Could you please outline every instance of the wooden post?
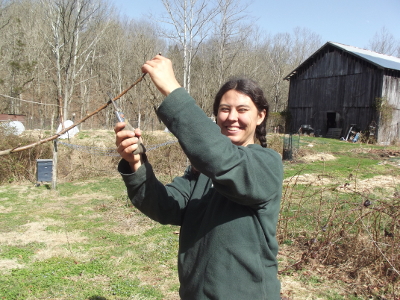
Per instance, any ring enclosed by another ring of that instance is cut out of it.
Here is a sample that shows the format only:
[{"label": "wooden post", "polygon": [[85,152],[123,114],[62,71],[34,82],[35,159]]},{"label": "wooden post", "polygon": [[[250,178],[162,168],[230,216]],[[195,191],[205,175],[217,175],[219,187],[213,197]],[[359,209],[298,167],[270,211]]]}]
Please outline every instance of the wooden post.
[{"label": "wooden post", "polygon": [[58,157],[57,140],[59,139],[55,139],[54,141],[53,139],[53,162],[52,179],[52,190],[56,190],[57,186],[57,155]]}]

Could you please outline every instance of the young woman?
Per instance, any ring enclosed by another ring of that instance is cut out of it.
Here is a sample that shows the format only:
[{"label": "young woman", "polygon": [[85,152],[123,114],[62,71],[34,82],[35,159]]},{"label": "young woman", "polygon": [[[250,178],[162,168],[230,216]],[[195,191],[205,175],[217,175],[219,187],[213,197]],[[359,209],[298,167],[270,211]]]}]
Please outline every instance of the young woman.
[{"label": "young woman", "polygon": [[[180,297],[184,300],[216,299],[223,300],[250,300],[280,299],[280,283],[277,277],[277,252],[276,227],[278,218],[282,188],[283,170],[281,158],[275,151],[266,148],[266,120],[268,113],[268,105],[262,91],[254,82],[244,79],[228,81],[216,95],[214,106],[217,124],[211,121],[175,79],[171,61],[161,56],[157,56],[142,66],[142,71],[148,73],[156,86],[166,97],[156,112],[161,120],[178,139],[191,164],[182,177],[178,177],[165,186],[157,180],[145,155],[132,155],[141,134],[139,128],[133,132],[121,131],[125,123],[118,123],[115,128],[117,150],[123,158],[118,167],[125,183],[132,203],[147,216],[163,224],[181,225],[178,258],[178,268],[180,283]],[[256,137],[261,145],[255,143]]]}]

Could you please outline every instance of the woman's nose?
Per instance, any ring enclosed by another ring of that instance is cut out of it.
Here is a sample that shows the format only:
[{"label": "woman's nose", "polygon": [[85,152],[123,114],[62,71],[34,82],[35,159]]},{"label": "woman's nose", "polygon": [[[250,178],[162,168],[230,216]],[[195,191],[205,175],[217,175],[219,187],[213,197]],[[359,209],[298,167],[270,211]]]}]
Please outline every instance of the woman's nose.
[{"label": "woman's nose", "polygon": [[236,110],[232,110],[234,109],[230,110],[228,117],[229,120],[237,120],[237,114]]}]

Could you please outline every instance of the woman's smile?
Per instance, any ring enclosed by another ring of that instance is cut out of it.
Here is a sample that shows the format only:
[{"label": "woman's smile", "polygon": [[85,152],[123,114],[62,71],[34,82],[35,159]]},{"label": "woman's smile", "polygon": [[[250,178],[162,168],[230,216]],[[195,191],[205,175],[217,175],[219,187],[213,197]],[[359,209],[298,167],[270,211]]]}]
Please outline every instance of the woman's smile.
[{"label": "woman's smile", "polygon": [[256,126],[262,123],[265,116],[265,111],[259,112],[250,97],[235,90],[229,90],[222,96],[218,110],[217,121],[222,133],[231,139],[232,143],[239,146],[246,146],[254,143],[254,138]]}]

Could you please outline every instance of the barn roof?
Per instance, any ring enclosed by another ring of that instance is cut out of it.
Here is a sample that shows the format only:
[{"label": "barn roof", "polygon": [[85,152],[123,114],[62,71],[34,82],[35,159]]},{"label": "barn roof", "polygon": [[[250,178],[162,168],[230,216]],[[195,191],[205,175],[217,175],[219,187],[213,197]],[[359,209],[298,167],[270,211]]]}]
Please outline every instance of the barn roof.
[{"label": "barn roof", "polygon": [[294,74],[296,74],[297,70],[306,64],[310,63],[310,62],[320,51],[326,47],[333,46],[353,55],[358,57],[374,65],[379,68],[384,69],[388,69],[400,71],[400,58],[382,54],[372,51],[359,48],[338,43],[332,42],[328,42],[325,44],[307,59],[294,70],[283,79],[289,80]]}]

